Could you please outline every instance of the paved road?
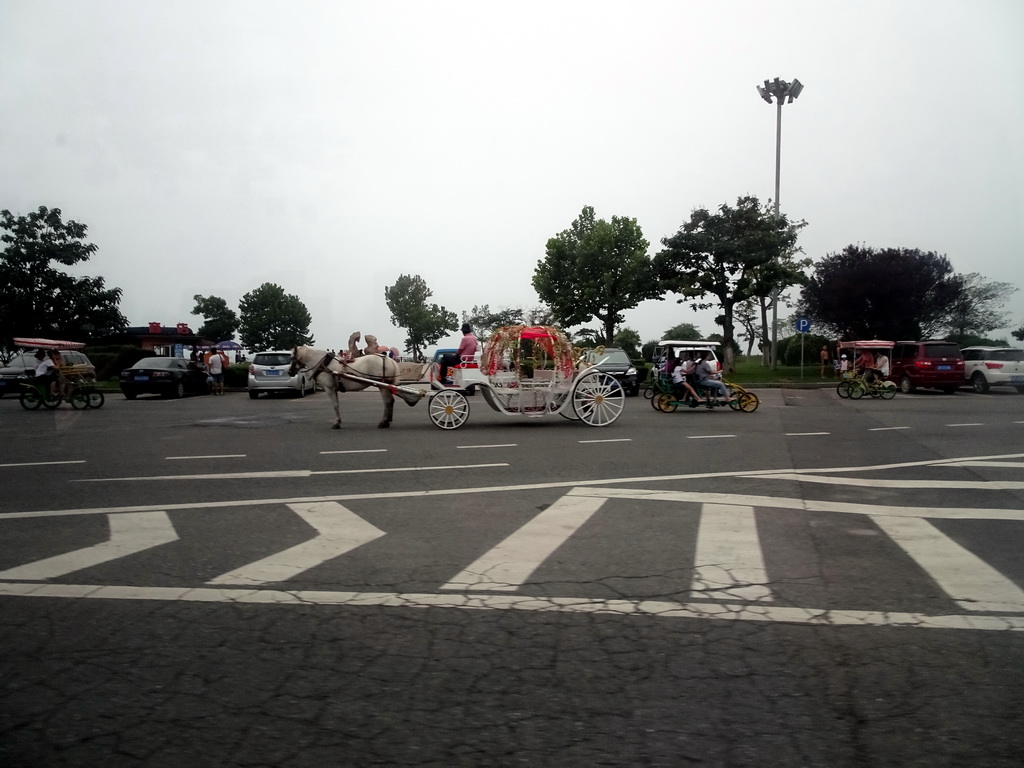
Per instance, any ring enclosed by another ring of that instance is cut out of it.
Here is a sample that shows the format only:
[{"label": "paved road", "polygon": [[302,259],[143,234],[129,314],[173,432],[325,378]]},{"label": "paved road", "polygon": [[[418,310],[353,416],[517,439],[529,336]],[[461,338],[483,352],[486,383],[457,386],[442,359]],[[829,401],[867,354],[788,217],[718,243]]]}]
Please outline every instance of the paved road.
[{"label": "paved road", "polygon": [[345,428],[331,431],[325,397],[250,401],[242,395],[175,400],[110,398],[102,411],[24,413],[13,399],[0,400],[0,423],[9,439],[0,450],[0,625],[6,705],[0,713],[0,756],[9,765],[901,765],[1019,764],[1024,615],[1024,398],[1012,394],[899,396],[893,401],[839,401],[831,391],[767,390],[756,414],[698,410],[661,415],[637,398],[614,427],[596,430],[557,417],[522,421],[494,414],[476,397],[469,424],[451,433],[435,429],[422,409],[398,404],[392,430],[374,430],[381,404],[373,394],[344,395]]}]

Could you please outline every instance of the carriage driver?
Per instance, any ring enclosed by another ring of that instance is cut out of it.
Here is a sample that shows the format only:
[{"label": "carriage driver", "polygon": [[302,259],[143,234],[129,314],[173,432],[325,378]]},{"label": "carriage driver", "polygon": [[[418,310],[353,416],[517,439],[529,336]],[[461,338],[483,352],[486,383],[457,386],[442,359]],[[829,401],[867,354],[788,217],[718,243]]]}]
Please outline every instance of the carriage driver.
[{"label": "carriage driver", "polygon": [[53,396],[57,394],[57,369],[52,359],[42,349],[38,349],[35,353],[36,366],[34,372],[34,381],[47,387]]},{"label": "carriage driver", "polygon": [[464,357],[471,359],[475,356],[478,346],[478,341],[476,337],[473,333],[472,328],[468,323],[464,323],[461,327],[462,334],[464,334],[456,353],[449,353],[442,356],[440,368],[440,381],[442,385],[446,384],[448,376],[449,368],[459,364]]}]

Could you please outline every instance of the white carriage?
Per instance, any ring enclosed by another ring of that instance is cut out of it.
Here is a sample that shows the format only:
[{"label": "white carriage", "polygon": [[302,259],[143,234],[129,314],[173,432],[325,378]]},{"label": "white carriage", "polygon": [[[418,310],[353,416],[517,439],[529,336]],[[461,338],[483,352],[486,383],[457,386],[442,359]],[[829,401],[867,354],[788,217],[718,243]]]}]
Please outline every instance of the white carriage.
[{"label": "white carriage", "polygon": [[452,386],[439,381],[437,366],[431,371],[431,390],[428,395],[429,418],[439,428],[451,430],[460,427],[469,418],[470,406],[466,395],[478,391],[493,409],[507,415],[518,415],[533,418],[555,414],[593,426],[606,426],[615,422],[622,413],[625,391],[614,377],[593,368],[577,370],[571,345],[562,331],[552,327],[516,325],[497,328],[474,359],[465,359],[452,368]]}]

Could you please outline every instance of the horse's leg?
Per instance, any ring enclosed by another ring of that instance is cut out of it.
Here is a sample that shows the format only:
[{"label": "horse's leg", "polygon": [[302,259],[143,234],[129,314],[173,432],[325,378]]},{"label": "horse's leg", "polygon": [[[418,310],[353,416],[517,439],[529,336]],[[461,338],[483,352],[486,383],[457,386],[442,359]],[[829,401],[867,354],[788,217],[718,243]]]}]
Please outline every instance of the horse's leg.
[{"label": "horse's leg", "polygon": [[394,400],[394,395],[387,389],[382,387],[380,389],[384,405],[384,413],[382,421],[378,424],[378,428],[388,428],[393,418]]},{"label": "horse's leg", "polygon": [[340,406],[338,400],[338,385],[334,374],[329,371],[319,373],[317,377],[320,383],[323,387],[329,403],[334,412],[335,420],[331,428],[340,430],[341,424]]}]

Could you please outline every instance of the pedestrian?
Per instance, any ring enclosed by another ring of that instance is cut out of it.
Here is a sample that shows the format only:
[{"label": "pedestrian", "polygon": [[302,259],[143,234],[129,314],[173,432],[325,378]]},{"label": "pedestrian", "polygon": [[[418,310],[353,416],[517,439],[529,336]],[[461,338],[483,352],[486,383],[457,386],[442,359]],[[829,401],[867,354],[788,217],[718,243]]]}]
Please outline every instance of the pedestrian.
[{"label": "pedestrian", "polygon": [[831,373],[833,368],[830,364],[830,359],[827,345],[822,345],[820,352],[820,375],[822,379],[826,378],[825,373],[827,367]]},{"label": "pedestrian", "polygon": [[850,362],[846,354],[842,354],[839,363],[839,367],[840,375],[845,378],[850,368]]},{"label": "pedestrian", "polygon": [[204,360],[207,371],[213,380],[213,395],[224,395],[224,373],[229,364],[229,360],[224,352],[216,348],[211,348],[210,352],[206,355]]}]

